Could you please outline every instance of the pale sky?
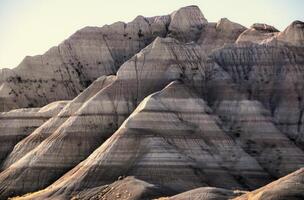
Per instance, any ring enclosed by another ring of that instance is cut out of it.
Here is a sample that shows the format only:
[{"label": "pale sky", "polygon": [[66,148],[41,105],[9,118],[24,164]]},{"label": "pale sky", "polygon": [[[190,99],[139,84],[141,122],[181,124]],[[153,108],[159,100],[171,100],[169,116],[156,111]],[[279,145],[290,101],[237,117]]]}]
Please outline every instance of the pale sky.
[{"label": "pale sky", "polygon": [[304,0],[151,0],[147,1],[143,0],[42,0],[0,0],[0,68],[6,67],[11,68],[16,67],[23,59],[26,55],[33,55],[42,54],[51,47],[57,45],[76,31],[86,26],[100,26],[118,21],[123,21],[128,22],[134,19],[137,15],[150,16],[163,15],[168,14],[181,7],[189,5],[198,5],[209,22],[215,22],[224,17],[248,27],[254,23],[258,22],[273,25],[281,31],[294,20],[299,20],[304,21]]}]

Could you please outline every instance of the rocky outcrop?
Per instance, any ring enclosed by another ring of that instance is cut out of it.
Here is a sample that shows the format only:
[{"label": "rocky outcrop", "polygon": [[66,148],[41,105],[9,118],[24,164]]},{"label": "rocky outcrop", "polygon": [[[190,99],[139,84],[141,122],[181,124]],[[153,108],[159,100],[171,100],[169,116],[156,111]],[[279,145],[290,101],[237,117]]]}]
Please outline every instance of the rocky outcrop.
[{"label": "rocky outcrop", "polygon": [[[262,24],[255,24],[249,29],[223,18],[217,23],[208,23],[197,7],[191,6],[180,9],[169,16],[149,18],[139,17],[129,24],[118,23],[100,28],[86,28],[72,36],[69,40],[75,47],[89,44],[95,48],[107,44],[102,50],[87,51],[83,53],[73,47],[73,55],[82,55],[88,63],[95,62],[95,57],[102,53],[105,62],[100,65],[105,68],[81,67],[81,78],[77,79],[81,86],[88,76],[94,80],[100,75],[98,70],[104,70],[102,74],[116,74],[111,76],[102,76],[64,107],[61,112],[45,122],[16,145],[3,164],[3,170],[0,174],[0,198],[35,192],[21,198],[30,199],[111,198],[115,192],[126,198],[140,198],[148,187],[154,192],[160,188],[171,193],[161,195],[170,196],[196,188],[200,189],[178,196],[183,198],[190,194],[197,195],[201,192],[205,198],[228,198],[236,189],[253,190],[304,166],[303,125],[303,94],[304,82],[303,78],[304,54],[301,38],[298,33],[301,28],[298,22],[294,23],[284,31],[278,33],[275,28]],[[9,85],[5,81],[0,89],[9,94]],[[123,43],[132,31],[133,34],[128,44]],[[116,181],[119,177],[132,176],[137,177]],[[108,35],[99,42],[94,41],[104,34]],[[2,72],[11,76],[14,71],[4,70]],[[132,193],[122,192],[123,188],[137,192]],[[121,30],[129,34],[121,36]],[[140,185],[132,188],[131,183]],[[28,68],[22,68],[26,75]],[[71,50],[62,50],[67,54]]]},{"label": "rocky outcrop", "polygon": [[225,100],[220,102],[216,110],[216,112],[223,121],[223,125],[231,137],[250,155],[255,158],[264,169],[273,177],[278,178],[296,170],[304,166],[303,151],[290,141],[287,136],[278,130],[273,123],[270,115],[266,109],[257,101],[241,100],[235,100],[233,101]]},{"label": "rocky outcrop", "polygon": [[[127,62],[123,64],[117,74],[116,80],[100,91],[86,102],[83,105],[77,112],[70,117],[57,129],[48,137],[35,148],[18,161],[6,169],[0,176],[1,182],[6,182],[10,187],[1,188],[3,195],[9,195],[13,190],[17,194],[28,192],[43,188],[58,178],[71,168],[87,157],[94,150],[108,138],[122,123],[141,101],[146,96],[161,89],[173,80],[181,77],[185,77],[187,72],[194,81],[188,82],[193,85],[200,83],[199,74],[195,76],[190,72],[192,67],[195,72],[201,68],[196,45],[191,44],[184,46],[184,44],[170,38],[165,39],[157,38],[154,42]],[[27,184],[27,180],[36,180],[41,179],[34,184]],[[37,174],[36,169],[46,169],[42,171]],[[156,58],[158,58],[157,65],[155,65]],[[18,175],[19,181],[15,181]]]},{"label": "rocky outcrop", "polygon": [[245,31],[246,29],[245,27],[239,24],[232,22],[226,18],[222,18],[216,23],[210,23],[205,26],[202,30],[198,40],[197,42],[201,47],[202,50],[208,54],[214,50],[219,48],[225,45],[226,44],[231,44],[235,43],[235,42],[241,33]]},{"label": "rocky outcrop", "polygon": [[279,200],[284,200],[288,199],[293,200],[300,200],[304,198],[304,169],[302,168],[297,171],[282,178],[267,185],[266,186],[256,190],[248,193],[237,198],[234,200],[274,200],[272,199]]},{"label": "rocky outcrop", "polygon": [[91,84],[86,90],[79,95],[72,101],[65,106],[57,115],[53,115],[53,117],[44,123],[36,129],[27,137],[23,140],[16,144],[13,150],[7,157],[2,167],[4,169],[8,168],[12,164],[17,161],[40,144],[40,143],[47,138],[61,126],[66,120],[77,112],[85,102],[91,98],[101,90],[110,84],[115,80],[115,76],[107,76],[109,77],[102,76]]},{"label": "rocky outcrop", "polygon": [[[205,102],[181,84],[172,83],[163,90],[146,98],[114,134],[100,147],[94,153],[50,187],[40,193],[27,197],[32,199],[39,198],[53,198],[64,199],[76,192],[86,188],[90,188],[110,183],[116,180],[120,175],[134,176],[140,179],[169,189],[173,191],[180,192],[202,186],[212,185],[227,188],[256,187],[257,184],[261,184],[271,178],[263,170],[256,161],[238,147],[218,126],[214,116],[208,115],[211,111]],[[211,178],[216,175],[217,179]]]},{"label": "rocky outcrop", "polygon": [[238,91],[242,91],[245,95],[245,99],[258,100],[267,109],[274,120],[276,127],[290,138],[297,141],[299,145],[303,148],[302,144],[303,126],[303,94],[304,82],[302,69],[304,65],[304,56],[303,52],[304,47],[287,46],[277,45],[271,42],[260,44],[243,44],[231,45],[223,48],[218,51],[213,53],[212,57],[219,66],[227,72],[232,79]]},{"label": "rocky outcrop", "polygon": [[191,41],[196,40],[207,21],[197,6],[189,6],[179,9],[170,15],[148,18],[141,16],[136,17],[132,22],[127,23],[119,22],[101,27],[86,27],[78,31],[59,45],[50,49],[45,54],[31,57],[26,57],[17,68],[1,70],[0,79],[0,110],[5,111],[13,108],[26,107],[41,106],[57,100],[67,99],[71,99],[75,97],[96,79],[101,76],[115,74],[120,65],[149,44],[158,36],[164,37],[168,34],[173,37],[182,41]]},{"label": "rocky outcrop", "polygon": [[190,6],[179,9],[171,14],[171,22],[168,28],[169,30],[169,36],[177,39],[181,41],[186,42],[196,41],[204,27],[205,26],[206,26],[208,22],[207,21],[200,10],[197,6]]},{"label": "rocky outcrop", "polygon": [[277,35],[279,32],[277,29],[272,26],[266,24],[262,24],[256,23],[257,24],[253,24],[250,28],[243,32],[238,38],[236,42],[237,43],[247,42],[260,43]]},{"label": "rocky outcrop", "polygon": [[298,46],[304,46],[304,22],[300,21],[294,21],[291,25],[286,28],[283,32],[279,33],[277,37],[275,38],[279,41],[284,42],[291,45]]},{"label": "rocky outcrop", "polygon": [[18,142],[24,138],[50,118],[59,113],[62,108],[69,102],[66,101],[62,101],[58,102],[54,102],[48,105],[41,108],[32,108],[12,110],[12,111],[0,113],[0,166],[7,155],[11,152],[13,148],[16,144]]},{"label": "rocky outcrop", "polygon": [[11,70],[7,69],[1,71],[0,88],[0,103],[2,112],[13,108],[41,106],[53,101],[65,99],[72,99],[100,76],[105,75],[115,74],[121,64],[150,43],[158,36],[166,36],[170,20],[170,16],[147,18],[140,16],[129,23],[118,22],[111,25],[106,25],[101,28],[97,27],[87,27],[78,31],[58,46],[51,49],[42,55],[31,57],[27,57],[20,63],[18,67]]}]

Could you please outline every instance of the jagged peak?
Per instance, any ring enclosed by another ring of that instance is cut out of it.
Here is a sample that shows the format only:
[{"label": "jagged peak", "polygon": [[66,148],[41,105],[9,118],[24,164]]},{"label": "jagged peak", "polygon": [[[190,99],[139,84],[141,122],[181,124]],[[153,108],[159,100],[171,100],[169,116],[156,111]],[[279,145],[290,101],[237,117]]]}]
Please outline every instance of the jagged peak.
[{"label": "jagged peak", "polygon": [[242,31],[246,30],[246,27],[242,26],[242,25],[231,21],[227,18],[222,18],[217,22],[216,27],[217,30],[226,31]]},{"label": "jagged peak", "polygon": [[162,38],[164,37],[158,37],[153,41],[152,46],[154,46],[159,45],[165,43],[179,43],[179,41],[174,38],[170,37]]},{"label": "jagged peak", "polygon": [[304,44],[304,22],[297,20],[293,22],[284,30],[284,31],[278,34],[277,39],[280,41],[286,42],[293,45],[298,46],[303,46]]},{"label": "jagged peak", "polygon": [[204,26],[208,24],[208,22],[199,8],[200,7],[194,6],[189,6],[181,8],[179,10],[175,11],[169,16],[171,16],[171,20],[168,30],[169,28],[170,35],[171,35],[175,38],[179,39],[179,40],[184,42],[195,41],[197,38],[197,36],[201,31],[203,27]]},{"label": "jagged peak", "polygon": [[[175,11],[171,14],[171,22],[170,27],[183,22],[187,22],[191,25],[204,24],[208,23],[207,19],[206,19],[198,6],[185,6],[187,7],[183,7]],[[182,22],[179,22],[180,21]]]},{"label": "jagged peak", "polygon": [[194,5],[192,5],[188,6],[182,7],[177,10],[172,12],[171,15],[172,18],[176,17],[174,16],[183,15],[188,15],[195,14],[203,18],[203,20],[206,20],[203,14],[198,6]]},{"label": "jagged peak", "polygon": [[149,18],[143,16],[143,15],[139,15],[135,17],[134,20],[133,19],[130,23],[126,23],[129,24],[137,23],[140,24],[150,24],[149,19]]},{"label": "jagged peak", "polygon": [[138,115],[138,114],[144,110],[151,109],[155,103],[155,98],[161,94],[165,93],[169,90],[173,88],[180,87],[185,87],[179,82],[181,81],[173,81],[170,83],[161,90],[157,92],[153,93],[148,96],[144,98],[138,106],[128,118],[128,119],[124,121],[125,122],[121,125],[120,129],[127,128],[130,121],[132,119]]}]

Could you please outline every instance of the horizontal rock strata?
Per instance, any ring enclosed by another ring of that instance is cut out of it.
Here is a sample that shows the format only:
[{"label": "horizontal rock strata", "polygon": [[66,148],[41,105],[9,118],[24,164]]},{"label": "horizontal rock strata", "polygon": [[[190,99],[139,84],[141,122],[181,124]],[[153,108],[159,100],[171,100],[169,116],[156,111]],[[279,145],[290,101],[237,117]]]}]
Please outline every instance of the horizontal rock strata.
[{"label": "horizontal rock strata", "polygon": [[8,168],[12,164],[17,161],[40,144],[44,140],[48,137],[60,127],[70,116],[75,114],[81,107],[84,103],[105,87],[111,83],[115,80],[115,76],[109,76],[107,77],[103,76],[98,79],[91,84],[88,88],[65,106],[61,108],[63,109],[56,115],[55,115],[36,129],[27,137],[23,140],[16,144],[12,152],[8,156],[5,161],[2,167],[4,169]]},{"label": "horizontal rock strata", "polygon": [[[52,48],[45,55],[26,58],[19,67],[12,70],[4,69],[0,71],[0,100],[3,110],[19,107],[29,107],[46,104],[57,99],[74,99],[66,103],[56,104],[40,109],[24,109],[0,114],[0,127],[3,137],[10,137],[9,142],[5,139],[1,148],[2,170],[0,174],[0,200],[34,191],[20,199],[121,198],[164,197],[182,199],[192,195],[207,199],[236,197],[238,190],[251,191],[263,186],[304,166],[304,92],[304,65],[303,22],[295,21],[282,32],[267,24],[255,24],[248,28],[224,18],[215,23],[209,22],[195,5],[179,9],[170,15],[148,18],[140,16],[128,24],[120,22],[102,27],[87,27],[77,32],[57,47]],[[288,192],[284,187],[295,187],[290,192],[291,198],[303,197],[299,194],[302,190],[301,170],[288,178],[242,196],[239,198],[248,199],[275,198],[281,195],[287,198]]]},{"label": "horizontal rock strata", "polygon": [[3,73],[1,77],[0,98],[1,110],[8,110],[17,107],[27,107],[40,106],[59,99],[72,99],[89,85],[93,81],[100,76],[105,75],[115,74],[119,66],[125,61],[147,45],[157,36],[166,36],[166,26],[167,28],[170,18],[167,16],[162,17],[146,18],[139,16],[131,22],[127,24],[122,22],[115,23],[111,25],[106,25],[102,28],[94,27],[87,27],[78,31],[73,35],[58,46],[52,48],[43,55],[25,58],[18,67],[11,70],[7,69],[8,73]]},{"label": "horizontal rock strata", "polygon": [[[163,90],[146,98],[114,134],[100,147],[84,161],[48,188],[40,193],[28,197],[32,199],[49,198],[67,199],[70,195],[87,187],[89,188],[110,183],[122,175],[133,176],[150,183],[162,186],[176,192],[180,192],[198,187],[211,185],[219,187],[230,188],[254,187],[258,184],[262,185],[271,179],[263,170],[260,165],[240,148],[224,133],[220,129],[217,124],[216,117],[210,115],[210,110],[203,100],[199,98],[181,84],[172,83]],[[217,175],[216,179],[212,178]]]},{"label": "horizontal rock strata", "polygon": [[11,151],[16,144],[17,143],[28,135],[37,128],[39,127],[46,121],[57,114],[68,102],[66,101],[62,101],[58,102],[54,102],[48,105],[41,108],[33,108],[12,110],[12,111],[0,113],[0,166],[2,162]]}]

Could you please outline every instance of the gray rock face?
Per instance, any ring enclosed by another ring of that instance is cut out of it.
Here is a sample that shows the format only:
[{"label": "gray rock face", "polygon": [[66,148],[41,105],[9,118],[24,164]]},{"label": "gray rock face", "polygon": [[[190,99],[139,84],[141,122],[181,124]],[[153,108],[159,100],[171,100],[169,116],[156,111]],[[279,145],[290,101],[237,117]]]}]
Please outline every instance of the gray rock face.
[{"label": "gray rock face", "polygon": [[[111,137],[89,157],[51,186],[37,196],[30,196],[31,199],[40,198],[68,198],[68,195],[83,189],[111,183],[121,175],[134,176],[142,180],[179,192],[198,187],[212,185],[227,188],[242,188],[244,183],[249,187],[255,187],[271,178],[263,170],[255,160],[250,157],[229,138],[218,126],[214,116],[208,115],[211,111],[203,100],[190,91],[181,84],[172,83],[160,92],[151,95],[144,99],[140,105]],[[216,175],[218,179],[212,179]]]},{"label": "gray rock face", "polygon": [[304,22],[300,21],[294,21],[293,23],[277,36],[278,41],[282,41],[287,43],[291,45],[299,46],[303,46],[304,44]]},{"label": "gray rock face", "polygon": [[[69,73],[69,79],[78,82],[72,86],[66,86],[64,81],[62,92],[70,98],[84,89],[86,80],[95,81],[61,110],[34,130],[11,150],[7,151],[0,175],[0,199],[41,190],[20,199],[62,199],[99,197],[112,198],[113,194],[107,185],[111,184],[114,193],[129,187],[127,183],[138,183],[139,187],[129,188],[136,190],[134,198],[139,198],[147,188],[159,187],[173,194],[163,194],[169,196],[197,188],[207,198],[227,198],[235,189],[253,190],[304,166],[304,116],[304,79],[304,46],[302,42],[302,22],[293,22],[284,32],[279,32],[273,27],[263,24],[255,24],[249,29],[223,18],[217,23],[208,23],[197,7],[192,6],[181,9],[168,16],[147,18],[140,16],[128,24],[118,23],[100,28],[86,28],[78,32],[58,47],[53,49],[41,57],[52,56],[52,66],[45,69],[51,72],[63,63]],[[2,70],[1,78],[14,75],[15,71],[22,72],[21,80],[30,73],[29,69],[36,69],[34,63],[40,66],[41,59],[26,59],[26,65],[13,70]],[[10,97],[10,83],[4,81],[0,89],[5,97]],[[14,86],[23,88],[23,82],[18,78],[14,78]],[[133,176],[139,179],[128,179],[115,182],[120,176]],[[81,88],[71,95],[63,88]],[[44,69],[39,68],[43,80],[47,79]],[[86,67],[75,66],[74,58]],[[71,63],[66,65],[71,55],[74,56]],[[185,198],[189,193],[185,193],[178,198]],[[12,101],[7,101],[11,105],[19,103]],[[74,76],[69,69],[75,70]],[[38,73],[32,77],[41,77]],[[100,61],[100,66],[93,65]]]},{"label": "gray rock face", "polygon": [[177,39],[181,41],[186,42],[196,41],[198,38],[203,28],[207,25],[207,21],[200,10],[197,6],[189,6],[180,9],[176,11],[171,14],[171,22],[168,28],[169,28],[169,36]]},{"label": "gray rock face", "polygon": [[48,105],[41,108],[35,108],[21,109],[13,110],[8,112],[0,113],[0,166],[3,160],[12,150],[16,144],[16,143],[27,136],[40,126],[46,121],[57,114],[68,102],[66,101],[61,101],[59,102],[54,102]]},{"label": "gray rock face", "polygon": [[243,32],[239,37],[236,42],[237,43],[245,42],[260,43],[277,35],[279,32],[277,29],[272,26],[265,24],[253,24],[250,28]]},{"label": "gray rock face", "polygon": [[200,36],[197,43],[200,45],[202,50],[208,54],[212,52],[214,49],[218,49],[226,44],[231,44],[235,43],[235,42],[241,33],[245,31],[246,29],[245,27],[239,24],[232,22],[226,18],[222,18],[216,23],[210,23],[203,28]]},{"label": "gray rock face", "polygon": [[35,130],[27,137],[23,140],[16,144],[13,150],[7,157],[2,167],[4,169],[8,168],[12,164],[17,161],[40,144],[44,140],[47,138],[61,126],[68,118],[76,113],[81,107],[84,103],[92,97],[103,88],[110,84],[115,80],[115,76],[107,76],[109,77],[102,76],[91,84],[88,88],[65,106],[64,106],[60,112],[44,123],[42,124]]},{"label": "gray rock face", "polygon": [[140,16],[129,23],[118,22],[111,25],[106,25],[101,28],[95,27],[87,27],[77,32],[58,46],[52,48],[43,55],[25,58],[18,67],[11,70],[7,69],[1,71],[0,88],[0,97],[1,111],[5,111],[14,108],[40,106],[56,100],[67,99],[72,99],[89,85],[94,80],[103,75],[115,74],[120,65],[151,42],[158,36],[166,36],[170,18],[168,16],[149,18]]},{"label": "gray rock face", "polygon": [[[86,102],[84,102],[82,107],[62,124],[48,137],[35,148],[23,157],[18,155],[18,150],[13,157],[23,158],[6,169],[0,176],[1,182],[6,182],[10,187],[1,188],[4,195],[9,195],[13,190],[16,194],[33,191],[43,188],[61,176],[69,169],[77,164],[84,159],[95,149],[107,139],[123,122],[127,117],[146,96],[161,89],[173,80],[185,76],[184,74],[189,73],[189,77],[193,76],[190,71],[191,67],[200,68],[200,59],[195,52],[196,45],[185,45],[170,38],[165,39],[157,38],[154,42],[120,67],[116,80],[101,90]],[[27,180],[35,180],[40,179],[36,184],[28,184]],[[155,58],[158,58],[158,64],[155,66]],[[182,62],[188,67],[182,69]],[[36,169],[46,169],[38,173]],[[14,181],[18,175],[19,182]],[[196,79],[192,84],[200,82]]]},{"label": "gray rock face", "polygon": [[189,6],[178,10],[169,16],[163,16],[147,18],[139,16],[129,23],[118,22],[111,25],[106,25],[101,28],[97,27],[87,27],[78,31],[69,38],[56,47],[54,47],[42,55],[31,57],[27,57],[21,62],[19,66],[11,70],[7,69],[0,71],[0,103],[2,106],[0,111],[6,111],[13,108],[26,107],[41,106],[57,100],[68,99],[72,99],[85,89],[89,84],[102,75],[108,75],[115,74],[120,65],[122,64],[136,53],[149,44],[158,36],[163,37],[167,35],[169,30],[171,36],[184,41],[190,41],[195,40],[200,33],[203,27],[207,22],[198,7],[194,6]]},{"label": "gray rock face", "polygon": [[293,139],[301,143],[303,131],[303,118],[301,113],[303,112],[303,97],[304,80],[302,75],[302,71],[304,60],[303,47],[272,45],[263,44],[259,45],[255,44],[239,44],[226,47],[216,52],[212,55],[217,63],[230,75],[237,86],[238,90],[242,91],[246,94],[246,98],[260,101],[263,104],[273,117],[275,123],[279,129]]}]

